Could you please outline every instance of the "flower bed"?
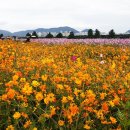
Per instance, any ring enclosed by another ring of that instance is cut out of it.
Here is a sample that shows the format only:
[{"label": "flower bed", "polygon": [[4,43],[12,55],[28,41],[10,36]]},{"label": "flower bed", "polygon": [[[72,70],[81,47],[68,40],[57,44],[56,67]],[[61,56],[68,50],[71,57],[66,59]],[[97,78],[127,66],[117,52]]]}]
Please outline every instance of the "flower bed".
[{"label": "flower bed", "polygon": [[13,130],[21,129],[40,130],[80,130],[84,129],[101,130],[109,129],[114,130],[126,130],[130,128],[130,78],[130,46],[106,45],[80,44],[68,43],[63,45],[59,44],[50,45],[37,43],[30,43],[16,42],[8,40],[9,41],[0,41],[0,129]]}]

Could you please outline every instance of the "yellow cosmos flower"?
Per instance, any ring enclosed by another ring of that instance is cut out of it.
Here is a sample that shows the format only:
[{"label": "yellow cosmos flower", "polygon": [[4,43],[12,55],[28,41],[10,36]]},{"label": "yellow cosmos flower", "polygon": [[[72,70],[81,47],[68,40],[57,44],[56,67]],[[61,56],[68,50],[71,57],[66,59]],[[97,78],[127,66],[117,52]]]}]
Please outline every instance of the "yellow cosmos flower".
[{"label": "yellow cosmos flower", "polygon": [[33,90],[31,86],[29,86],[29,83],[26,83],[22,89],[22,93],[29,95],[34,91],[31,90]]},{"label": "yellow cosmos flower", "polygon": [[81,98],[85,98],[85,93],[83,91],[80,95]]},{"label": "yellow cosmos flower", "polygon": [[109,101],[109,105],[112,107],[116,106],[115,105],[113,101]]},{"label": "yellow cosmos flower", "polygon": [[48,76],[46,75],[42,75],[42,77],[41,77],[43,81],[47,81]]},{"label": "yellow cosmos flower", "polygon": [[14,125],[10,125],[5,129],[8,130],[14,130],[16,129],[12,126]]},{"label": "yellow cosmos flower", "polygon": [[15,112],[13,116],[14,119],[19,119],[21,116],[22,115],[18,112]]},{"label": "yellow cosmos flower", "polygon": [[17,81],[19,77],[18,75],[14,75],[13,77],[13,81]]},{"label": "yellow cosmos flower", "polygon": [[114,69],[115,69],[116,65],[115,62],[113,62],[111,68]]},{"label": "yellow cosmos flower", "polygon": [[63,126],[64,125],[64,121],[63,120],[59,120],[58,123],[59,126]]},{"label": "yellow cosmos flower", "polygon": [[68,100],[73,102],[74,98],[72,96],[68,96],[67,98]]},{"label": "yellow cosmos flower", "polygon": [[38,130],[35,126],[33,129],[34,130]]},{"label": "yellow cosmos flower", "polygon": [[68,102],[67,97],[63,96],[61,102],[64,104]]},{"label": "yellow cosmos flower", "polygon": [[34,80],[33,82],[32,80],[32,86],[36,87],[40,86],[40,83],[38,81]]},{"label": "yellow cosmos flower", "polygon": [[62,90],[64,88],[62,84],[57,84],[56,87],[57,89],[61,89]]},{"label": "yellow cosmos flower", "polygon": [[22,78],[21,77],[20,82],[25,83],[26,82],[26,78]]},{"label": "yellow cosmos flower", "polygon": [[86,124],[85,123],[84,127],[86,130],[90,130],[90,126]]},{"label": "yellow cosmos flower", "polygon": [[77,85],[81,85],[82,83],[83,82],[79,79],[77,78],[76,77],[75,82]]}]

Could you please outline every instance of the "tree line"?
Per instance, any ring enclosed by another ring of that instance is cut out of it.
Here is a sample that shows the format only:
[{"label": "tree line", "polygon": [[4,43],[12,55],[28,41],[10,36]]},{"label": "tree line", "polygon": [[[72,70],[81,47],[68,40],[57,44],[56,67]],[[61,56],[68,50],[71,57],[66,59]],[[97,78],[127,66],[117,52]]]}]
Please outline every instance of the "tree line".
[{"label": "tree line", "polygon": [[[106,35],[101,34],[101,33],[97,28],[94,32],[91,28],[90,30],[89,28],[88,33],[87,35],[75,35],[74,32],[70,32],[69,36],[63,36],[63,34],[61,33],[59,33],[55,36],[49,32],[44,38],[63,38],[74,39],[78,39],[93,38],[130,38],[130,34],[116,34],[114,30],[113,29],[109,31],[110,32]],[[36,31],[32,31],[34,32],[32,34],[28,33],[27,32],[26,37],[29,41],[30,38],[40,38],[37,33]],[[0,34],[0,40],[3,36],[3,34]],[[42,36],[41,38],[43,38]]]},{"label": "tree line", "polygon": [[[109,31],[110,32],[106,35],[101,34],[101,32],[97,29],[94,31],[91,29],[88,30],[88,35],[75,35],[74,32],[70,32],[69,36],[67,38],[70,39],[78,39],[93,38],[130,38],[130,34],[116,34],[114,30],[113,29]],[[47,38],[65,38],[67,37],[63,36],[63,34],[62,33],[58,33],[55,37],[50,33],[49,33],[44,37]],[[38,34],[34,31],[32,34],[28,33],[27,32],[26,37],[34,38],[38,38]]]}]

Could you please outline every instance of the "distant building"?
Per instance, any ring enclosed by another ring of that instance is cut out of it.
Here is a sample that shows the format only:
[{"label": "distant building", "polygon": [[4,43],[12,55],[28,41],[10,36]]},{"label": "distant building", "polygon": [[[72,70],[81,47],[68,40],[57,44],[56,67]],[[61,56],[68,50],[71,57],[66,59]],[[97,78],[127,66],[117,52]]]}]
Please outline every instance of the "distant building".
[{"label": "distant building", "polygon": [[42,37],[42,33],[40,32],[36,33],[38,34],[38,37]]},{"label": "distant building", "polygon": [[77,36],[81,36],[88,35],[88,32],[79,32],[74,34]]}]

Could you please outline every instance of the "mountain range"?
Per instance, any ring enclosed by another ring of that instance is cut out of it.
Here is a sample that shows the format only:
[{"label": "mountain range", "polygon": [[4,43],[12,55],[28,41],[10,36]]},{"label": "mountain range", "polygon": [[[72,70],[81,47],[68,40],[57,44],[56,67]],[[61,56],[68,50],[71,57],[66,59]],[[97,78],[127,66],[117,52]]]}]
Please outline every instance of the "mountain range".
[{"label": "mountain range", "polygon": [[130,33],[130,30],[129,30],[125,33]]},{"label": "mountain range", "polygon": [[[13,32],[13,33],[6,30],[0,30],[0,34],[3,34],[5,36],[19,36],[23,37],[26,36],[27,33],[32,33],[33,31],[40,32],[52,32],[50,33],[57,32],[55,33],[63,32],[61,33],[66,32],[71,32],[71,31],[75,33],[79,33],[79,31],[73,28],[66,26],[62,27],[52,28],[40,28],[32,30],[28,30]],[[88,32],[89,29],[85,29],[80,32]],[[129,30],[125,33],[130,33],[130,30]]]},{"label": "mountain range", "polygon": [[[0,34],[3,34],[5,36],[22,36],[20,37],[25,36],[26,36],[27,33],[32,33],[33,31],[40,32],[53,32],[51,33],[56,32],[56,33],[63,32],[71,32],[71,31],[75,33],[78,33],[79,31],[73,28],[66,26],[64,27],[50,28],[40,28],[32,30],[26,30],[22,31],[14,32],[13,33],[5,30],[0,30]],[[89,29],[86,29],[82,32],[85,32],[85,30],[87,31]]]}]

